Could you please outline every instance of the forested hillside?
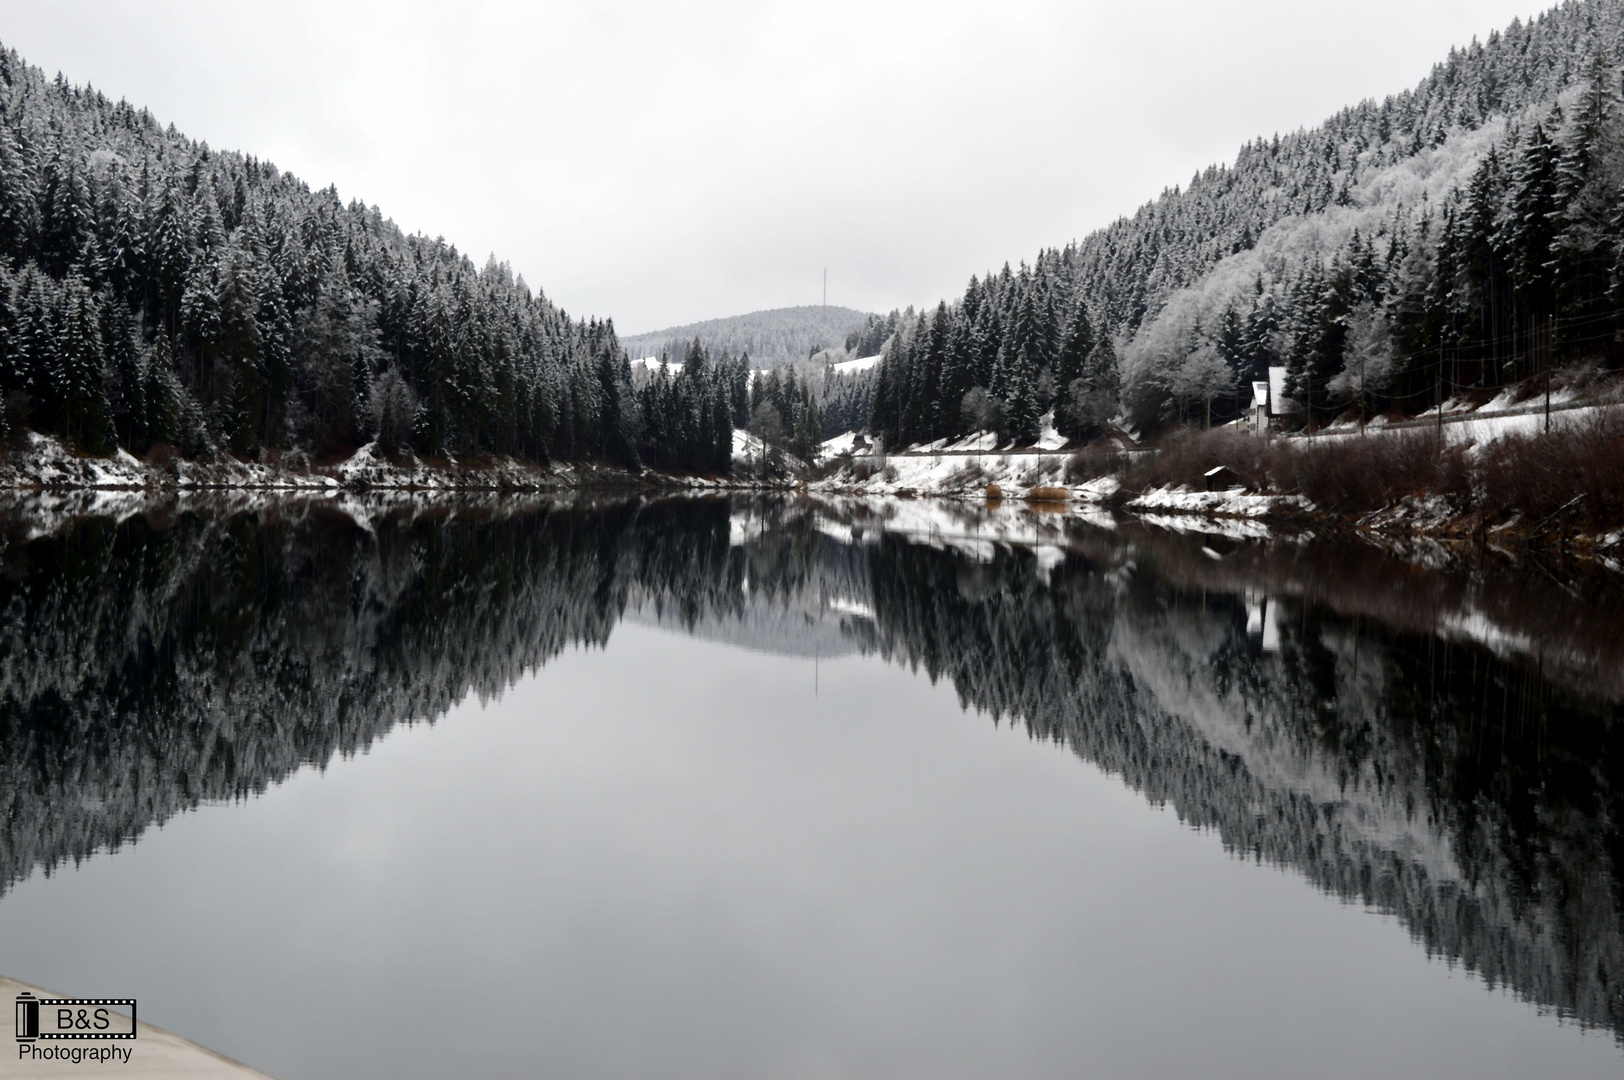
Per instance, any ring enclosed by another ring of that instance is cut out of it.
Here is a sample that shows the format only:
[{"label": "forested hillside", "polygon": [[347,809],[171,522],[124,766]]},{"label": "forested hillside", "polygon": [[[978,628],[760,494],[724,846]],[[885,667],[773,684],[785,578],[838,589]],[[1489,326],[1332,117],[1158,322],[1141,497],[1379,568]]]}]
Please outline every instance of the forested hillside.
[{"label": "forested hillside", "polygon": [[317,190],[256,157],[214,151],[137,108],[32,69],[13,51],[0,55],[0,426],[55,434],[86,451],[106,453],[118,445],[139,455],[162,443],[189,455],[343,454],[374,438],[390,451],[505,454],[536,461],[591,457],[635,466],[641,432],[626,359],[610,322],[572,319],[494,259],[481,268],[441,239],[405,234],[375,207],[341,202],[333,189]]},{"label": "forested hillside", "polygon": [[760,311],[734,317],[720,318],[624,338],[625,348],[634,359],[667,357],[673,362],[678,361],[695,338],[712,354],[746,355],[755,367],[774,366],[808,358],[813,352],[839,346],[871,316],[845,307],[809,305]]},{"label": "forested hillside", "polygon": [[1233,415],[1249,382],[1274,364],[1289,367],[1289,389],[1319,420],[1340,409],[1419,411],[1466,388],[1499,386],[1573,359],[1618,363],[1624,279],[1624,107],[1620,95],[1624,0],[1574,0],[1450,54],[1414,90],[1347,108],[1314,130],[1255,139],[1230,164],[1210,167],[1126,218],[1025,265],[972,279],[963,297],[919,315],[890,342],[875,400],[873,425],[892,445],[992,429],[1019,443],[1036,437],[1038,417],[1052,407],[1062,432],[1086,439],[1117,415],[1146,428],[1186,418]]},{"label": "forested hillside", "polygon": [[872,408],[874,371],[841,374],[826,362],[808,358],[765,370],[753,369],[748,354],[731,355],[725,349],[712,353],[697,336],[675,358],[663,357],[659,364],[639,364],[634,371],[635,401],[639,411],[640,453],[645,464],[658,468],[726,474],[732,471],[733,429],[747,429],[773,449],[773,475],[783,475],[783,449],[809,462],[824,439],[865,425]]}]

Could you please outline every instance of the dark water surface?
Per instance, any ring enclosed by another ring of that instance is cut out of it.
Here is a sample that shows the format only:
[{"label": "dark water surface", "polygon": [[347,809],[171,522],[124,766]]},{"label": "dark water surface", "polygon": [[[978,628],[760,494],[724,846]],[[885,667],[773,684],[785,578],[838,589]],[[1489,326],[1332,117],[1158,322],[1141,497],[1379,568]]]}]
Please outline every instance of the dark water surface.
[{"label": "dark water surface", "polygon": [[12,513],[0,558],[0,973],[70,994],[138,997],[142,1017],[280,1077],[670,1077],[1617,1076],[1624,1071],[1624,603],[1617,574],[1480,553],[1402,552],[1308,539],[1268,542],[899,504],[885,509],[694,500],[630,505],[475,504],[344,512],[318,505],[156,507],[121,520]]}]

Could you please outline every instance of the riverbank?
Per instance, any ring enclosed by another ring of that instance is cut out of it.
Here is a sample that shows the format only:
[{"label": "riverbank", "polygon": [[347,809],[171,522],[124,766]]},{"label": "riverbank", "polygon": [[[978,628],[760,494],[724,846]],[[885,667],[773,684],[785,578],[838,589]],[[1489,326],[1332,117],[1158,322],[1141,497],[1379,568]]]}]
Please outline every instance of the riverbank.
[{"label": "riverbank", "polygon": [[208,462],[153,455],[142,461],[121,450],[106,459],[76,454],[51,438],[30,433],[0,457],[0,492],[28,496],[26,517],[139,512],[204,496],[249,504],[294,495],[332,504],[363,522],[400,499],[450,501],[481,497],[797,492],[827,498],[932,499],[963,503],[1020,503],[1047,513],[1096,521],[1122,511],[1170,529],[1251,537],[1310,528],[1344,530],[1376,538],[1420,538],[1481,545],[1550,549],[1599,558],[1610,566],[1624,564],[1624,407],[1602,407],[1546,433],[1509,430],[1478,439],[1440,438],[1435,431],[1371,431],[1368,438],[1263,438],[1227,429],[1177,432],[1150,447],[1101,444],[1073,453],[1044,448],[963,451],[929,447],[897,454],[843,454],[818,467],[771,479],[684,476],[591,463],[532,464],[505,458],[423,460],[411,455],[385,456],[371,443],[337,463],[313,464],[298,456],[256,463],[222,455]]},{"label": "riverbank", "polygon": [[1338,431],[1336,437],[1259,436],[1233,429],[1177,431],[1148,446],[1101,442],[1080,451],[1006,450],[960,452],[955,448],[928,447],[891,455],[847,456],[831,464],[808,488],[821,494],[865,497],[1023,500],[1076,513],[1122,510],[1182,527],[1204,522],[1216,531],[1248,534],[1258,527],[1340,529],[1382,537],[1421,537],[1484,544],[1571,549],[1617,558],[1624,547],[1624,405],[1589,406],[1571,410],[1548,431],[1530,425],[1535,416],[1518,414],[1503,424],[1386,430],[1372,426],[1365,436]]},{"label": "riverbank", "polygon": [[388,491],[417,493],[460,492],[556,493],[585,490],[635,491],[673,489],[711,490],[745,486],[757,488],[771,485],[703,477],[665,474],[650,470],[633,471],[597,462],[575,462],[540,465],[504,457],[422,459],[413,454],[385,455],[371,442],[346,458],[329,464],[314,464],[298,453],[263,461],[246,461],[222,453],[205,462],[162,453],[139,459],[121,449],[106,458],[75,453],[54,438],[27,432],[12,449],[0,451],[0,491],[71,492],[284,492],[335,495],[346,492]]}]

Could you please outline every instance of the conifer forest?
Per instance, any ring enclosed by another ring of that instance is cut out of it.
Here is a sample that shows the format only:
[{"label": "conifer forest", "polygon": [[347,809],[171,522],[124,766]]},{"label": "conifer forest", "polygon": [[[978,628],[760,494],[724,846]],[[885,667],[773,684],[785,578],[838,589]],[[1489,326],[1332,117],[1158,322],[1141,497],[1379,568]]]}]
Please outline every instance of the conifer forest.
[{"label": "conifer forest", "polygon": [[1208,168],[1117,222],[1076,242],[1040,252],[1032,263],[972,278],[962,296],[919,314],[890,342],[875,399],[873,425],[893,445],[995,429],[1020,445],[1036,438],[1038,417],[1050,408],[1062,433],[1085,439],[1119,415],[1146,429],[1210,413],[1214,421],[1236,416],[1271,365],[1288,368],[1288,391],[1321,418],[1350,407],[1419,413],[1464,388],[1497,387],[1534,376],[1565,359],[1596,357],[1616,367],[1624,303],[1624,112],[1619,45],[1624,3],[1570,2],[1452,53],[1412,90],[1344,109],[1318,128],[1259,138],[1243,146],[1233,164]]},{"label": "conifer forest", "polygon": [[989,430],[1015,445],[1032,442],[1046,413],[1065,436],[1082,443],[1118,418],[1142,428],[1232,418],[1271,365],[1289,369],[1288,390],[1321,420],[1340,410],[1422,412],[1463,388],[1504,386],[1581,356],[1617,365],[1624,299],[1624,97],[1620,97],[1624,2],[1570,2],[1454,51],[1413,89],[1346,108],[1317,128],[1262,137],[1104,229],[970,281],[961,297],[868,320],[845,337],[848,356],[884,355],[877,373],[810,379],[759,418],[742,336],[766,349],[803,331],[768,321],[722,332],[718,347],[672,340],[659,348],[671,365],[701,360],[675,379],[637,380],[610,318],[573,318],[493,257],[481,267],[446,240],[403,233],[378,207],[340,200],[250,155],[213,151],[135,105],[45,74],[11,50],[0,59],[0,424],[55,435],[85,452],[275,455],[332,459],[374,439],[385,452],[577,460],[726,474],[732,428],[748,428],[804,453],[839,431],[870,428],[892,447]]}]

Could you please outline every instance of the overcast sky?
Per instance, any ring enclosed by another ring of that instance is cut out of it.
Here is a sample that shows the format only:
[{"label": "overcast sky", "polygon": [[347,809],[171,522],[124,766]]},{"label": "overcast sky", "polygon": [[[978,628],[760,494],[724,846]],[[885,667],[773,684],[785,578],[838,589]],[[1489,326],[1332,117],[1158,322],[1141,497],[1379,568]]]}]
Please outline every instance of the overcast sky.
[{"label": "overcast sky", "polygon": [[347,2],[341,0],[211,3],[0,0],[0,39],[32,63],[141,106],[214,147],[255,153],[309,182],[376,205],[407,230],[442,236],[481,262],[492,251],[574,314],[612,315],[622,333],[819,300],[823,267],[829,268],[829,302],[874,310],[931,302],[960,291],[970,275],[1083,236],[1213,162],[1230,160],[1247,137],[1314,124],[1344,105],[1414,86],[1447,51],[1533,10],[1505,0],[1042,2],[827,0],[821,3]]}]

